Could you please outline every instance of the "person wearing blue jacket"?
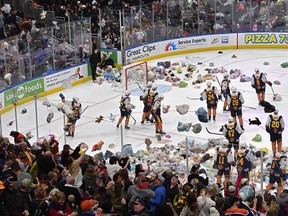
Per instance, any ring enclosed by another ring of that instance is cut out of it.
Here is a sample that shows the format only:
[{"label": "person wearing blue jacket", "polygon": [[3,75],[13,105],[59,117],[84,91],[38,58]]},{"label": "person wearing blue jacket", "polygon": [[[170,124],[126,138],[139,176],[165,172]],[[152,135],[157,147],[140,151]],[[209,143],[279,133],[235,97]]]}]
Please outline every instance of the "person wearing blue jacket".
[{"label": "person wearing blue jacket", "polygon": [[155,181],[155,190],[154,188],[155,195],[154,197],[150,199],[150,211],[153,215],[157,207],[158,206],[164,203],[165,203],[166,197],[166,191],[164,186],[162,185],[164,181],[164,179],[163,177],[159,175],[157,179]]}]

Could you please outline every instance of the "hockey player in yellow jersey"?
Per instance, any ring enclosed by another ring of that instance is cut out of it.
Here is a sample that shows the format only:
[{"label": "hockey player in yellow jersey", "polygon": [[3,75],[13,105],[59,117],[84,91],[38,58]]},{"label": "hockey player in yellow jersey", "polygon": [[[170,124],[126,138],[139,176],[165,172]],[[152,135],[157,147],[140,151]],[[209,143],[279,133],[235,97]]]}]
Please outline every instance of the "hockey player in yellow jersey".
[{"label": "hockey player in yellow jersey", "polygon": [[121,115],[116,126],[118,129],[119,127],[119,126],[122,122],[125,116],[125,129],[130,129],[129,124],[130,116],[132,112],[132,107],[131,103],[130,92],[127,90],[124,95],[121,96],[120,107],[119,106]]},{"label": "hockey player in yellow jersey", "polygon": [[201,93],[200,98],[201,101],[206,100],[208,112],[208,119],[210,122],[211,118],[211,111],[212,109],[213,120],[216,121],[216,112],[218,100],[218,98],[221,99],[222,97],[222,96],[219,92],[217,88],[218,87],[212,86],[212,82],[210,80],[206,82],[207,86],[207,88]]},{"label": "hockey player in yellow jersey", "polygon": [[[144,123],[145,119],[148,120],[149,120],[151,112],[151,108],[155,98],[158,95],[157,90],[157,86],[155,84],[151,85],[153,83],[148,83],[147,88],[142,96],[140,96],[140,100],[143,100],[144,107],[143,109],[143,113],[141,123],[142,124]],[[153,123],[154,121],[153,114],[149,122]]]}]

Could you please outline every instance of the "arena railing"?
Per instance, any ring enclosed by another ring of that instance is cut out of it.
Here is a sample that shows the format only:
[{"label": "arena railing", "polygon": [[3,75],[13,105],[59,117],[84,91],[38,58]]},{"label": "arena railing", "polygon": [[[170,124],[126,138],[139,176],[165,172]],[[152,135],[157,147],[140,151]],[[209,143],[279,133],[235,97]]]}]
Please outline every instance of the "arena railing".
[{"label": "arena railing", "polygon": [[87,18],[58,25],[57,21],[50,27],[38,29],[33,25],[31,31],[23,31],[21,34],[10,37],[0,41],[0,73],[3,77],[0,77],[0,89],[3,90],[12,86],[47,74],[65,69],[87,61],[88,55],[92,52],[91,41],[91,25],[90,18]]}]

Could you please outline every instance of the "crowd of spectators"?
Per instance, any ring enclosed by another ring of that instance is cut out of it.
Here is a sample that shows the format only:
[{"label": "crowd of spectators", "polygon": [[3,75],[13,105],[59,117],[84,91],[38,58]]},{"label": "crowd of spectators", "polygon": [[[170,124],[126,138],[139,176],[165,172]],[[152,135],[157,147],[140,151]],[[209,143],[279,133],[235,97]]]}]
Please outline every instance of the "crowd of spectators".
[{"label": "crowd of spectators", "polygon": [[66,143],[60,151],[59,144],[55,137],[46,138],[36,144],[31,145],[27,137],[16,131],[11,131],[10,135],[13,141],[7,137],[0,137],[0,216],[39,215],[49,216],[78,215],[88,216],[110,215],[129,216],[127,215],[154,216],[162,215],[171,216],[184,216],[188,215],[203,216],[229,215],[233,216],[240,215],[262,216],[267,215],[287,215],[288,209],[288,191],[284,189],[282,193],[277,197],[273,194],[265,194],[264,199],[260,191],[256,192],[248,179],[243,178],[238,185],[234,185],[229,181],[224,189],[210,180],[205,171],[199,164],[193,164],[190,173],[183,182],[178,173],[174,173],[169,167],[160,173],[152,170],[150,161],[143,162],[124,156],[116,155],[111,152],[103,154],[97,153],[94,157],[87,155],[88,145],[81,142],[74,150]]}]

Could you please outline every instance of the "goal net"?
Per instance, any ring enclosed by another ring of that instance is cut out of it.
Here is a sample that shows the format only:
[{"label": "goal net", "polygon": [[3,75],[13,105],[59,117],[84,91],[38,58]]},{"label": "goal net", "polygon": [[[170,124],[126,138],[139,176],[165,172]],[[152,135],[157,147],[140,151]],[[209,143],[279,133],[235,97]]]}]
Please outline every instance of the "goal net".
[{"label": "goal net", "polygon": [[121,83],[120,81],[119,86],[117,86],[117,91],[122,91],[131,90],[138,87],[137,83],[141,86],[146,85],[148,81],[148,67],[147,62],[138,62],[140,63],[135,63],[127,65],[123,67]]}]

